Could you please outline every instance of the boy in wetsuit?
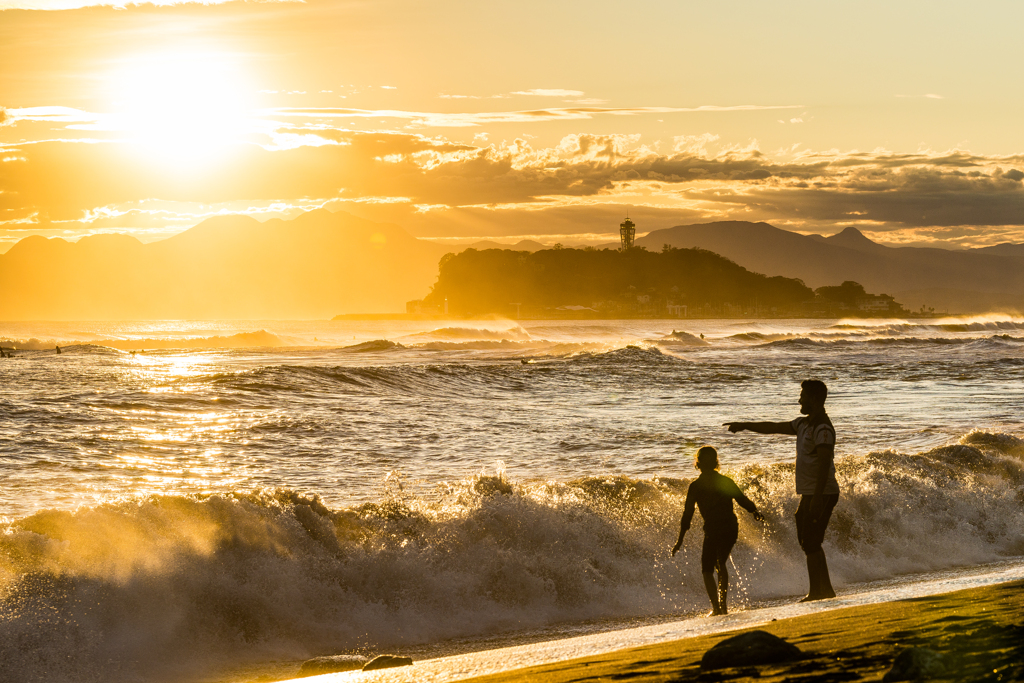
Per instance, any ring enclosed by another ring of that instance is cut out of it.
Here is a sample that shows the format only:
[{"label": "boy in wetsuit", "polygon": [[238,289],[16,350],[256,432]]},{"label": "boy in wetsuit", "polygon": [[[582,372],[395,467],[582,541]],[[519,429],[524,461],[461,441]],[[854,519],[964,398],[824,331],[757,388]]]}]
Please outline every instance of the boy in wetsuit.
[{"label": "boy in wetsuit", "polygon": [[[713,447],[705,446],[697,452],[696,467],[702,474],[689,485],[678,540],[672,550],[673,557],[680,548],[693,516],[695,506],[699,509],[704,520],[704,537],[701,560],[703,580],[712,606],[711,616],[727,614],[727,603],[728,575],[726,563],[738,536],[738,522],[733,509],[733,499],[752,514],[756,520],[763,521],[763,517],[758,511],[755,504],[745,496],[733,480],[716,472],[719,466],[717,452]],[[714,573],[716,568],[718,572],[717,588]]]}]

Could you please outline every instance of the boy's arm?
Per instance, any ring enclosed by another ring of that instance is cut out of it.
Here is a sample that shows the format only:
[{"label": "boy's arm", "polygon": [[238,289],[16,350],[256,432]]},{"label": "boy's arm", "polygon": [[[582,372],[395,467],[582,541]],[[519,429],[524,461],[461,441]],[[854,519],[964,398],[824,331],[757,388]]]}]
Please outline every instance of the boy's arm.
[{"label": "boy's arm", "polygon": [[763,521],[764,519],[763,515],[757,510],[756,504],[743,494],[741,493],[735,498],[738,504],[749,512],[753,514],[754,519],[758,521]]},{"label": "boy's arm", "polygon": [[695,500],[690,494],[689,488],[684,508],[684,512],[680,524],[680,530],[678,539],[675,545],[670,553],[674,556],[681,546],[686,532],[690,527],[691,522],[695,509]]},{"label": "boy's arm", "polygon": [[790,422],[737,422],[724,422],[730,432],[734,433],[746,430],[761,434],[775,434],[796,436],[796,432]]},{"label": "boy's arm", "polygon": [[732,482],[732,496],[740,506],[752,514],[757,521],[763,521],[764,517],[757,509],[756,504],[745,495],[735,482]]}]

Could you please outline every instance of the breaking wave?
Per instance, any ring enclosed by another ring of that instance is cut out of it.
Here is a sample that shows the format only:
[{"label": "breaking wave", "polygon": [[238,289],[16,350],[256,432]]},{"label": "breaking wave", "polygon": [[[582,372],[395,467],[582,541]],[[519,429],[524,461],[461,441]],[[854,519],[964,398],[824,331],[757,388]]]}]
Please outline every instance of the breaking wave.
[{"label": "breaking wave", "polygon": [[63,351],[87,349],[97,347],[104,347],[124,351],[155,350],[277,347],[284,346],[286,342],[276,335],[265,330],[242,332],[230,335],[197,337],[110,339],[84,341],[66,340],[42,340],[34,338],[26,340],[1,340],[0,345],[24,351],[53,351],[57,345],[61,345]]},{"label": "breaking wave", "polygon": [[409,335],[408,339],[421,339],[435,341],[468,340],[478,341],[491,340],[527,341],[531,339],[530,334],[519,325],[503,330],[495,330],[484,328],[448,327]]},{"label": "breaking wave", "polygon": [[674,330],[669,334],[667,334],[663,337],[648,341],[652,343],[667,345],[690,346],[702,347],[710,344],[702,338],[684,331],[678,331]]},{"label": "breaking wave", "polygon": [[895,348],[942,347],[972,347],[980,349],[1004,347],[1008,345],[1024,342],[1024,338],[1004,334],[987,337],[963,338],[935,337],[879,337],[864,339],[834,338],[815,336],[803,336],[765,341],[757,346],[765,348],[784,349],[795,349],[820,348],[839,349],[846,348],[855,349],[887,347]]},{"label": "breaking wave", "polygon": [[384,339],[378,339],[344,347],[340,350],[351,353],[360,353],[399,350],[405,348],[402,344]]},{"label": "breaking wave", "polygon": [[623,365],[634,366],[642,364],[649,364],[690,362],[664,352],[656,346],[628,345],[624,347],[602,352],[584,352],[572,357],[571,360],[576,363],[590,363],[608,365]]},{"label": "breaking wave", "polygon": [[829,329],[857,331],[865,333],[886,334],[919,334],[923,332],[972,333],[1012,332],[1024,330],[1024,321],[1011,319],[995,319],[982,317],[973,319],[942,319],[926,323],[918,323],[902,321],[887,321],[871,324],[866,321],[840,321]]},{"label": "breaking wave", "polygon": [[[194,679],[224,667],[364,647],[388,647],[533,627],[570,620],[692,612],[706,601],[699,578],[700,530],[690,534],[678,559],[668,558],[688,480],[590,476],[562,482],[509,481],[501,472],[448,484],[427,495],[409,495],[393,477],[374,503],[334,509],[315,495],[280,489],[218,495],[156,496],[69,511],[49,510],[9,523],[0,537],[0,680],[71,682]],[[836,586],[915,572],[979,564],[1024,555],[1024,441],[1008,434],[973,432],[951,445],[912,455],[888,451],[840,460],[838,467],[843,493],[825,542]],[[806,586],[791,517],[795,506],[791,465],[751,466],[729,472],[769,518],[763,528],[741,512],[740,539],[733,556],[738,603],[802,593]]]}]

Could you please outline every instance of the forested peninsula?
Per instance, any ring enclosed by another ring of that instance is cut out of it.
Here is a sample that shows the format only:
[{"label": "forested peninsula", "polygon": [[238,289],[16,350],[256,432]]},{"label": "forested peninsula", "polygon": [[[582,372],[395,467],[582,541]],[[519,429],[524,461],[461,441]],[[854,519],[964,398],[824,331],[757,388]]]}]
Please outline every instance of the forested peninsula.
[{"label": "forested peninsula", "polygon": [[497,314],[521,317],[679,317],[747,315],[805,315],[808,302],[814,301],[816,293],[797,279],[766,276],[752,272],[708,250],[667,248],[657,253],[638,248],[624,250],[555,248],[530,253],[495,249],[482,250],[468,249],[458,254],[447,254],[440,260],[438,280],[423,302],[410,302],[410,313],[415,306],[425,311],[445,311],[453,315],[470,316]]},{"label": "forested peninsula", "polygon": [[795,316],[880,315],[907,312],[888,295],[870,295],[855,281],[813,290],[798,279],[754,273],[708,250],[665,247],[660,253],[637,248],[627,250],[554,248],[531,253],[496,249],[479,250],[469,249],[457,254],[447,254],[440,260],[438,280],[423,301],[409,302],[408,313],[442,312],[458,316],[505,315],[524,318],[730,317],[735,316],[781,317]]}]

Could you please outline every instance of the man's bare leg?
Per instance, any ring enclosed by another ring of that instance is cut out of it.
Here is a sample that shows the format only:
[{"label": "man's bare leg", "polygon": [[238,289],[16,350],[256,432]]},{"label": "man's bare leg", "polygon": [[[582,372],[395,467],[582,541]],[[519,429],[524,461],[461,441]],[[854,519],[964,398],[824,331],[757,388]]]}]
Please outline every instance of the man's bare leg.
[{"label": "man's bare leg", "polygon": [[724,562],[718,564],[718,592],[719,614],[724,615],[728,613],[727,608],[727,595],[729,580],[729,575]]},{"label": "man's bare leg", "polygon": [[807,555],[807,565],[809,580],[809,594],[800,602],[807,602],[824,599],[834,598],[836,595],[831,583],[825,554],[822,548],[812,553]]}]

